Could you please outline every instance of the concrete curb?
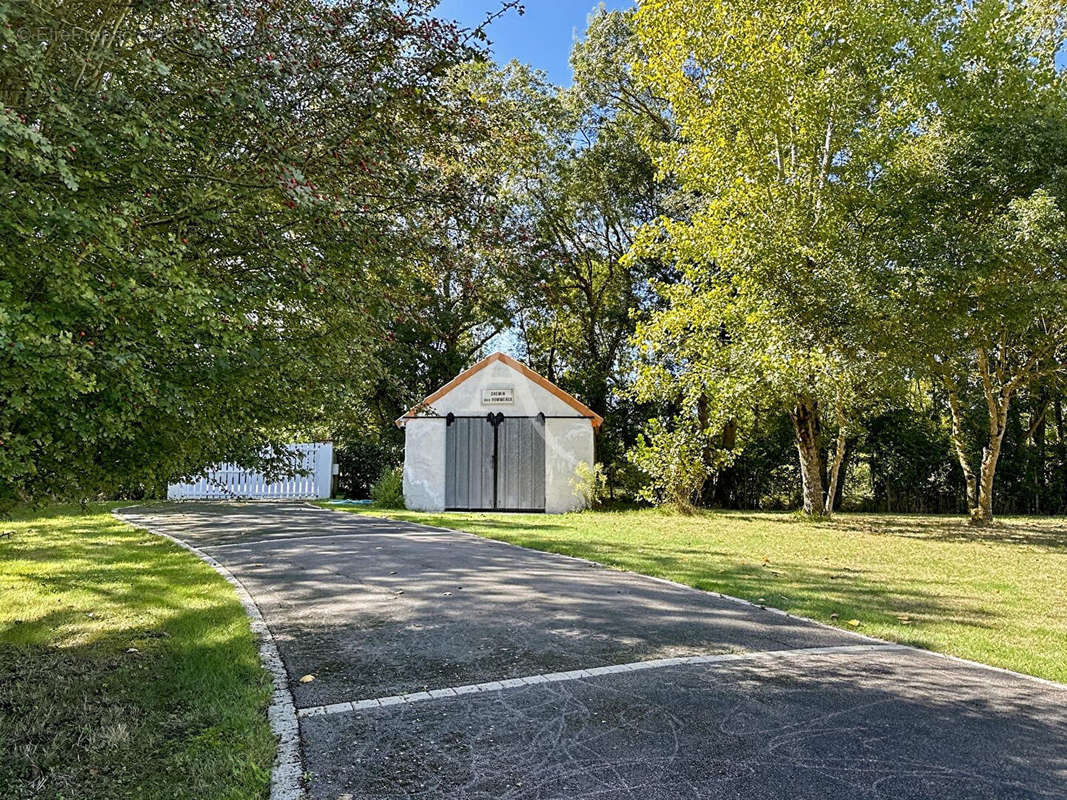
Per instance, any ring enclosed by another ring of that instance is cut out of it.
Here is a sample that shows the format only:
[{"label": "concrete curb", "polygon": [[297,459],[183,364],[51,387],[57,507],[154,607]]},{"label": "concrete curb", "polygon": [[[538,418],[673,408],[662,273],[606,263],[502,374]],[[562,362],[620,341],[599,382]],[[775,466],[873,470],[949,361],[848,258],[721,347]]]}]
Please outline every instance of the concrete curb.
[{"label": "concrete curb", "polygon": [[271,676],[273,687],[272,701],[268,709],[268,717],[271,728],[278,740],[275,758],[271,773],[270,800],[302,800],[304,793],[302,788],[303,766],[300,748],[299,725],[294,699],[289,687],[289,680],[272,634],[254,600],[237,578],[223,565],[205,552],[169,534],[154,529],[143,518],[136,515],[124,515],[119,512],[144,507],[139,504],[111,510],[112,515],[118,520],[170,541],[195,555],[209,565],[232,585],[250,621],[250,627],[259,640],[260,661]]},{"label": "concrete curb", "polygon": [[436,531],[459,534],[495,544],[575,562],[588,566],[620,572],[651,580],[677,588],[706,595],[789,618],[801,620],[825,629],[850,635],[871,644],[890,645],[924,655],[938,658],[974,668],[992,671],[1019,680],[1037,683],[1056,690],[1067,691],[1067,685],[1046,679],[944,653],[882,639],[842,628],[733,596],[701,589],[664,578],[649,575],[615,567],[586,559],[545,550],[538,550],[458,529],[448,528],[348,511],[343,508],[327,508],[310,502],[306,505],[328,513],[358,513],[363,516],[386,522],[398,522]]}]

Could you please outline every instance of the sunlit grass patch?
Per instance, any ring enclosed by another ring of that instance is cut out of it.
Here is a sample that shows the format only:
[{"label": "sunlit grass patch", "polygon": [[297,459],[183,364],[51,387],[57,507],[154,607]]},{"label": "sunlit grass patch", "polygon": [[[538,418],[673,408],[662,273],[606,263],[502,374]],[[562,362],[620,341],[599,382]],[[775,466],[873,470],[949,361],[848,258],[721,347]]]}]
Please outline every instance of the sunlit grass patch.
[{"label": "sunlit grass patch", "polygon": [[83,510],[69,507],[22,514],[0,526],[0,563],[0,782],[12,798],[264,798],[275,745],[265,715],[271,686],[259,663],[256,642],[233,588],[203,562],[171,543],[116,520],[105,505]]},{"label": "sunlit grass patch", "polygon": [[848,629],[1067,683],[1067,518],[1009,518],[988,529],[973,529],[960,518],[912,515],[838,514],[832,521],[812,522],[791,514],[744,512],[706,512],[685,516],[653,509],[559,515],[452,513],[430,514],[344,506],[352,511],[459,529],[537,549],[566,554],[754,601]]}]

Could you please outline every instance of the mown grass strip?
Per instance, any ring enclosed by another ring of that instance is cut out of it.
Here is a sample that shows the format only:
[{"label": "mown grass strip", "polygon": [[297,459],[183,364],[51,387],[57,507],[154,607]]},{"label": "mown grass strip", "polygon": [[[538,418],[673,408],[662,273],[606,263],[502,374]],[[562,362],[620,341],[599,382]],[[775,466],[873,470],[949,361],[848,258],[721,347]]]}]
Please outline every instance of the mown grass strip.
[{"label": "mown grass strip", "polygon": [[69,507],[22,513],[0,527],[11,536],[0,536],[0,781],[5,797],[93,800],[139,798],[252,800],[267,795],[275,744],[265,714],[272,687],[259,662],[257,645],[242,607],[229,584],[210,567],[176,545],[116,520],[109,512],[115,505],[95,505],[86,510]]},{"label": "mown grass strip", "polygon": [[959,518],[913,515],[838,514],[832,521],[814,522],[789,514],[746,512],[704,512],[688,516],[655,509],[591,512],[555,516],[450,512],[437,514],[342,506],[342,510],[458,529],[536,549],[565,554],[734,596],[855,631],[1057,681],[1067,684],[1067,518],[1009,518],[988,529],[973,529]]}]

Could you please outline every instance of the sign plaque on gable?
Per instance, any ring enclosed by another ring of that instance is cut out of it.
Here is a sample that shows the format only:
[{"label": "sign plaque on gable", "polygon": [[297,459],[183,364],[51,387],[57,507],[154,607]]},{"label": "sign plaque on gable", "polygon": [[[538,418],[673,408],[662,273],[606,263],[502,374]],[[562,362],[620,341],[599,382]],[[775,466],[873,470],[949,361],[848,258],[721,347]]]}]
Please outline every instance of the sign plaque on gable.
[{"label": "sign plaque on gable", "polygon": [[509,386],[507,387],[490,387],[482,389],[482,405],[487,406],[510,405],[514,403],[514,388]]}]

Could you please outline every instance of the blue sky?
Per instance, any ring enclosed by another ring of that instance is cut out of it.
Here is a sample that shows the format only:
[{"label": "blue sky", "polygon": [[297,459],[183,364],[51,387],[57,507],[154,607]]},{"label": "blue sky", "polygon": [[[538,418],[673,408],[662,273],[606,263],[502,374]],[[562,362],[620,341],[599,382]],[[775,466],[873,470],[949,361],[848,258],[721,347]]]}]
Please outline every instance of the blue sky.
[{"label": "blue sky", "polygon": [[[574,38],[584,33],[588,15],[599,4],[597,0],[524,0],[526,14],[520,17],[514,10],[494,23],[488,31],[495,60],[501,64],[514,58],[544,70],[553,82],[568,86],[572,80],[568,59]],[[499,8],[498,0],[441,0],[436,15],[457,20],[465,27],[472,27],[481,23],[489,10]],[[610,9],[627,8],[633,5],[632,0],[603,0],[603,5]]]}]

